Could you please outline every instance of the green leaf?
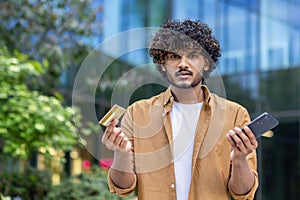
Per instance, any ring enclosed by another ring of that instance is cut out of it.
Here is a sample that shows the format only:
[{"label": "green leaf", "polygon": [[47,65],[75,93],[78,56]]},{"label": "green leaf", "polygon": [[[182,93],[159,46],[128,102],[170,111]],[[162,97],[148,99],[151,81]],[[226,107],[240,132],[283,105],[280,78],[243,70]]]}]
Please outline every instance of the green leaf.
[{"label": "green leaf", "polygon": [[37,61],[30,61],[30,64],[32,64],[34,68],[38,73],[39,71],[39,75],[40,74],[44,73],[44,69],[43,69],[41,64]]}]

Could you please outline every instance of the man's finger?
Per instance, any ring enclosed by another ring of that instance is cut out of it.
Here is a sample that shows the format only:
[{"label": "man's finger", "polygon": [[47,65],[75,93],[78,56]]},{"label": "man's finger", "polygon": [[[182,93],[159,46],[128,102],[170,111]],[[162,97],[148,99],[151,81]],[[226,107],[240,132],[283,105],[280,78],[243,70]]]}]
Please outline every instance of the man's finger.
[{"label": "man's finger", "polygon": [[252,144],[251,145],[250,139],[247,134],[243,133],[245,132],[240,129],[241,128],[236,127],[235,126],[234,131],[236,134],[240,139],[246,148],[251,148]]},{"label": "man's finger", "polygon": [[233,133],[230,133],[234,131],[230,130],[229,133],[226,134],[226,137],[232,148],[235,149],[239,150],[237,143],[235,141],[231,135]]},{"label": "man's finger", "polygon": [[244,144],[242,139],[235,131],[231,130],[230,129],[229,134],[230,136],[234,142],[236,147],[240,149],[243,148],[244,148]]},{"label": "man's finger", "polygon": [[244,132],[247,136],[249,139],[250,143],[254,146],[255,146],[256,149],[258,145],[257,140],[254,134],[251,129],[247,126],[244,127]]}]

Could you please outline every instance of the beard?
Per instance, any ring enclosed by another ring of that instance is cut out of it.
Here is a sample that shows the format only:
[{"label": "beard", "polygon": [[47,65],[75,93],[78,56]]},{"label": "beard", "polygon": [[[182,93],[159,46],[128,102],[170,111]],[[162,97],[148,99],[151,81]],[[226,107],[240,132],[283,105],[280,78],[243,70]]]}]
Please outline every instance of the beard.
[{"label": "beard", "polygon": [[[202,81],[201,73],[198,73],[192,82],[185,80],[181,80],[180,79],[179,75],[183,72],[187,73],[192,76],[193,74],[192,72],[185,69],[179,69],[175,74],[176,75],[172,76],[171,73],[166,72],[166,77],[169,83],[174,86],[178,88],[185,89],[193,88],[203,82]],[[179,79],[179,80],[176,80],[176,78]]]}]

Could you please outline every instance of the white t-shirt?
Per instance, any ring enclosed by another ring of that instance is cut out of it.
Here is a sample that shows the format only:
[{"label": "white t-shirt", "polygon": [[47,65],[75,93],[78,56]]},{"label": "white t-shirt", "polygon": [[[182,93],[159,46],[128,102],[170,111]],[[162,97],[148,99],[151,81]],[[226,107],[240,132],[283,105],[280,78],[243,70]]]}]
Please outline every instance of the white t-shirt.
[{"label": "white t-shirt", "polygon": [[194,139],[198,120],[202,104],[203,103],[191,104],[182,104],[174,101],[171,113],[172,131],[173,137],[174,163],[176,183],[177,200],[188,200],[189,191],[190,187],[192,172],[192,160],[194,143]]}]

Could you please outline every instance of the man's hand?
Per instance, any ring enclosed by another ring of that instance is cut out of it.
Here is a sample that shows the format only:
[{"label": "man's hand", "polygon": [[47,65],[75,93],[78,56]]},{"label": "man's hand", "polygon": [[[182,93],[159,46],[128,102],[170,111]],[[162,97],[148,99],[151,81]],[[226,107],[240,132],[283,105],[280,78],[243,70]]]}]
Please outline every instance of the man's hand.
[{"label": "man's hand", "polygon": [[240,195],[248,193],[251,189],[255,183],[255,177],[248,164],[247,159],[247,155],[253,152],[257,148],[258,144],[254,134],[253,133],[250,128],[246,126],[244,129],[244,133],[240,128],[235,127],[234,129],[229,131],[226,135],[226,137],[230,144],[232,148],[231,154],[230,156],[232,163],[231,176],[229,182],[229,186],[234,193]]},{"label": "man's hand", "polygon": [[107,127],[102,137],[102,143],[109,149],[113,151],[125,152],[129,152],[132,150],[132,146],[131,143],[122,131],[121,128],[115,126],[118,124],[118,120],[113,120]]},{"label": "man's hand", "polygon": [[249,127],[246,126],[244,129],[244,133],[240,128],[236,127],[232,130],[229,131],[226,135],[227,139],[229,142],[233,150],[231,154],[231,159],[232,161],[236,159],[240,160],[241,159],[245,159],[247,155],[253,152],[258,146],[257,140],[256,140],[255,136]]}]

